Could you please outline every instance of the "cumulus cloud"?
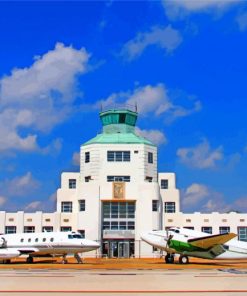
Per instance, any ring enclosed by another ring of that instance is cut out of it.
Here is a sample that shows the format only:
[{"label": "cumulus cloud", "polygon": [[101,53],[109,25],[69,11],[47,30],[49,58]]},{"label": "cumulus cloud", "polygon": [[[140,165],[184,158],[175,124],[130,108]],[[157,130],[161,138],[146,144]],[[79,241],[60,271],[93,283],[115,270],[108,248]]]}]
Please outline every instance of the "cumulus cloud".
[{"label": "cumulus cloud", "polygon": [[80,165],[80,152],[75,152],[72,157],[72,161],[73,165],[78,166]]},{"label": "cumulus cloud", "polygon": [[197,205],[202,201],[208,196],[209,196],[209,191],[208,187],[202,184],[194,183],[188,187],[183,193],[182,198],[182,204],[185,208]]},{"label": "cumulus cloud", "polygon": [[166,136],[160,131],[158,130],[149,130],[141,129],[137,127],[136,128],[136,133],[141,136],[149,140],[154,144],[158,146],[164,144],[168,143],[167,142]]},{"label": "cumulus cloud", "polygon": [[223,153],[223,149],[220,145],[218,148],[214,149],[211,148],[209,143],[205,138],[200,144],[195,147],[183,148],[178,149],[177,151],[177,155],[182,163],[188,166],[196,168],[201,169],[215,168],[217,164],[218,161],[222,160],[224,156]]},{"label": "cumulus cloud", "polygon": [[193,104],[192,108],[186,108],[177,104],[175,104],[169,96],[168,91],[165,85],[161,83],[154,86],[149,85],[137,87],[133,91],[114,93],[104,100],[98,101],[96,105],[97,109],[101,104],[104,108],[108,108],[120,105],[131,106],[136,106],[140,116],[144,116],[152,114],[159,116],[163,114],[166,114],[170,122],[180,117],[188,116],[193,113],[200,111],[201,105],[199,101],[191,101]]},{"label": "cumulus cloud", "polygon": [[238,16],[236,19],[240,31],[246,31],[247,29],[247,12],[246,12],[244,13],[243,13],[239,15]]},{"label": "cumulus cloud", "polygon": [[162,2],[166,12],[167,16],[172,19],[184,17],[184,16],[192,13],[213,12],[213,13],[218,12],[223,12],[231,6],[241,2],[241,0],[171,0],[163,0]]},{"label": "cumulus cloud", "polygon": [[25,196],[33,192],[40,187],[40,183],[32,176],[31,172],[27,172],[25,175],[16,177],[12,179],[6,179],[0,182],[0,194],[4,194],[4,196],[10,197],[14,197]]},{"label": "cumulus cloud", "polygon": [[25,151],[36,150],[39,148],[37,141],[37,132],[49,132],[53,127],[62,122],[73,112],[74,102],[79,94],[77,87],[77,79],[78,75],[86,72],[88,65],[89,55],[84,48],[78,50],[70,46],[66,46],[61,43],[57,43],[54,49],[46,53],[42,56],[36,57],[34,63],[29,67],[18,69],[14,69],[9,76],[3,77],[0,81],[0,131],[1,135],[0,144],[0,151],[12,149]]},{"label": "cumulus cloud", "polygon": [[0,207],[6,203],[7,199],[6,197],[2,196],[0,196]]},{"label": "cumulus cloud", "polygon": [[30,203],[24,208],[26,211],[34,211],[38,209],[41,205],[41,201],[34,201]]},{"label": "cumulus cloud", "polygon": [[140,33],[139,32],[135,38],[127,42],[124,46],[121,53],[124,56],[128,59],[131,60],[140,56],[146,48],[152,45],[155,45],[159,47],[169,53],[173,51],[180,45],[182,41],[182,37],[179,31],[174,29],[170,25],[166,27],[154,27],[148,32]]}]

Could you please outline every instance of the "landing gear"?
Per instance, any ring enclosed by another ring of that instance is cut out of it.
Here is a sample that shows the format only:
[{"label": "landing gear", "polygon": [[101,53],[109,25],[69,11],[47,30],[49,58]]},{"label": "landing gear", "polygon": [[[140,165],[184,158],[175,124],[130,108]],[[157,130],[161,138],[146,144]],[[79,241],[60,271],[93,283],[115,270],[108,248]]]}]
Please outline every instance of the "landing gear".
[{"label": "landing gear", "polygon": [[68,262],[67,258],[66,260],[66,255],[64,253],[63,257],[62,264],[67,264]]},{"label": "landing gear", "polygon": [[174,255],[172,254],[167,254],[165,257],[165,262],[168,264],[173,264],[174,262]]},{"label": "landing gear", "polygon": [[179,263],[182,264],[188,264],[189,263],[189,259],[188,256],[185,255],[181,255],[179,258]]},{"label": "landing gear", "polygon": [[33,257],[29,256],[26,258],[26,263],[31,264],[33,263]]},{"label": "landing gear", "polygon": [[75,252],[74,257],[80,265],[81,264],[83,263],[83,262],[81,258],[77,252],[76,254]]}]

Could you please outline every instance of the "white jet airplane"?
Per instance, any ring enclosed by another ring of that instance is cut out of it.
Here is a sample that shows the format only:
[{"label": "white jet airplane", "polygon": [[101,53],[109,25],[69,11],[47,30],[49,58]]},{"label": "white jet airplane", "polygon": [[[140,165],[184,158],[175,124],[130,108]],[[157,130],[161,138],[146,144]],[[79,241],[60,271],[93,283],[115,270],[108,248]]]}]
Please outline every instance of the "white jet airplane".
[{"label": "white jet airplane", "polygon": [[6,263],[10,263],[11,259],[18,257],[22,255],[28,255],[26,262],[31,264],[33,261],[33,257],[63,256],[63,263],[68,263],[66,258],[67,254],[74,254],[74,256],[79,263],[83,263],[78,253],[81,253],[90,251],[95,250],[100,247],[100,244],[95,241],[84,239],[80,233],[74,232],[43,232],[41,233],[27,233],[5,234],[0,234],[0,259]]},{"label": "white jet airplane", "polygon": [[174,254],[180,254],[179,263],[184,264],[189,263],[189,257],[194,257],[208,259],[247,259],[247,242],[240,241],[232,239],[238,235],[231,233],[219,234],[213,235],[184,228],[170,228],[169,230],[153,231],[141,235],[141,239],[154,247],[166,252],[165,261],[167,263],[174,263]]}]

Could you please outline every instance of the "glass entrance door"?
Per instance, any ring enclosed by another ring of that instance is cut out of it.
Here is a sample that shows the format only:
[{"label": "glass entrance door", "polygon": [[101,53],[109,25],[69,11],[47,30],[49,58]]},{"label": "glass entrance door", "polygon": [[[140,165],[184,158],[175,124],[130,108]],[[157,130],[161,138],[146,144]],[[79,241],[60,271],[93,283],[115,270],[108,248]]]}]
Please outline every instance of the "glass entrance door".
[{"label": "glass entrance door", "polygon": [[129,258],[129,242],[127,241],[119,241],[118,244],[118,257],[121,258]]}]

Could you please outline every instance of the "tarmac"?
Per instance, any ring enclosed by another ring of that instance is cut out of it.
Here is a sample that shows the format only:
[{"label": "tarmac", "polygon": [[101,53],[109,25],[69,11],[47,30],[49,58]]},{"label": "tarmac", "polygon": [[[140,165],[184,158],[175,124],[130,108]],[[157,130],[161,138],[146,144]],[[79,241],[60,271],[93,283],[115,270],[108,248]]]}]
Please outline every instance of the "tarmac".
[{"label": "tarmac", "polygon": [[176,262],[173,264],[166,264],[163,259],[158,258],[138,259],[117,259],[95,258],[85,258],[83,264],[77,264],[74,258],[69,258],[69,264],[60,264],[61,258],[49,259],[35,259],[34,264],[26,264],[24,260],[19,258],[14,260],[12,264],[0,264],[0,296],[14,296],[33,295],[37,296],[78,295],[102,296],[109,295],[119,295],[127,296],[140,295],[151,296],[159,294],[175,296],[179,295],[208,296],[238,296],[247,295],[247,260],[227,260],[215,261],[196,259],[190,258],[190,264],[183,265]]}]

